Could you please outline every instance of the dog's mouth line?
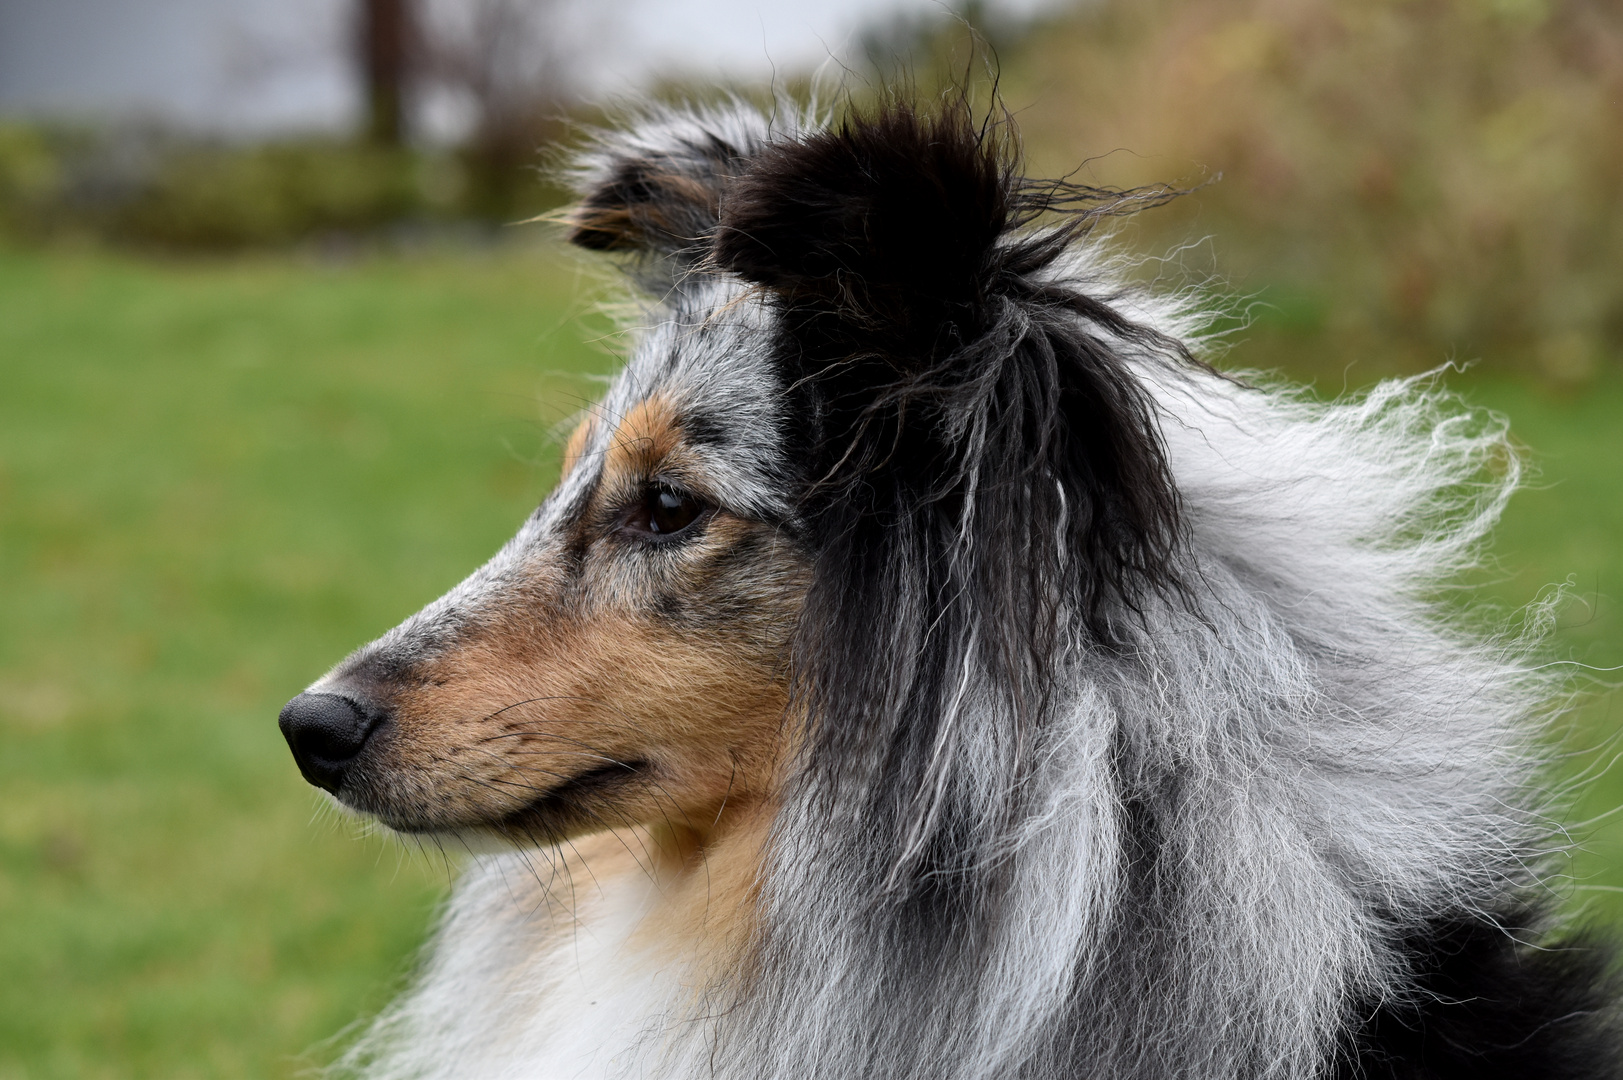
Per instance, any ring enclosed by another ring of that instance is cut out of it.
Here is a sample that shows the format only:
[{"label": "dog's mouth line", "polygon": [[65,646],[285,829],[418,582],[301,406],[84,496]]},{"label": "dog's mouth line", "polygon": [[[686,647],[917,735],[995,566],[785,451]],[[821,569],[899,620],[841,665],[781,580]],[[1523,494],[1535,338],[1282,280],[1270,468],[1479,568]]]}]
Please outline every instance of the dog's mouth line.
[{"label": "dog's mouth line", "polygon": [[560,824],[592,812],[590,802],[645,775],[650,763],[640,760],[609,762],[582,772],[542,792],[532,800],[488,823],[497,832],[529,835],[538,827]]},{"label": "dog's mouth line", "polygon": [[452,821],[421,819],[414,814],[400,814],[374,808],[349,798],[338,797],[339,804],[360,814],[376,817],[379,822],[397,833],[424,835],[488,830],[517,841],[533,842],[539,835],[553,833],[587,821],[602,821],[598,805],[604,797],[647,775],[652,763],[642,759],[622,761],[613,760],[565,778],[514,809],[487,817]]}]

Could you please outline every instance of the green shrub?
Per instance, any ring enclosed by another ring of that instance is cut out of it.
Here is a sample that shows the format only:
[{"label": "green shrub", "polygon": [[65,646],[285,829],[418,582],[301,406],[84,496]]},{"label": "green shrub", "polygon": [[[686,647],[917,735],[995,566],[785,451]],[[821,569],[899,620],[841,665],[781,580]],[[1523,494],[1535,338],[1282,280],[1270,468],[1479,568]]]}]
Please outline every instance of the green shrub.
[{"label": "green shrub", "polygon": [[[1311,294],[1331,322],[1308,328],[1329,369],[1379,350],[1387,367],[1432,366],[1450,355],[1539,371],[1555,382],[1583,382],[1623,340],[1623,6],[1590,0],[1100,0],[1060,19],[1003,56],[1005,89],[1043,171],[1064,172],[1091,158],[1082,176],[1120,184],[1222,178],[1138,225],[1157,243],[1210,234],[1219,272],[1271,304],[1282,293],[1297,310]],[[1305,333],[1289,313],[1277,320]]]},{"label": "green shrub", "polygon": [[283,244],[325,232],[370,230],[404,219],[421,216],[431,209],[418,176],[421,166],[411,153],[344,143],[293,142],[249,147],[195,147],[166,155],[142,189],[112,216],[112,231],[116,237],[150,245],[211,249]]},{"label": "green shrub", "polygon": [[57,149],[41,129],[21,124],[0,124],[0,234],[19,235],[35,230],[59,198],[63,187],[64,171]]},{"label": "green shrub", "polygon": [[488,163],[467,151],[389,148],[331,138],[286,139],[247,145],[204,140],[158,129],[74,129],[13,124],[0,126],[0,237],[34,243],[76,234],[137,248],[188,251],[224,251],[284,246],[336,236],[360,238],[402,227],[474,222],[490,227],[540,213],[562,201],[563,193],[542,183],[539,173],[515,155],[507,164],[514,176],[500,187],[501,199],[493,199]]}]

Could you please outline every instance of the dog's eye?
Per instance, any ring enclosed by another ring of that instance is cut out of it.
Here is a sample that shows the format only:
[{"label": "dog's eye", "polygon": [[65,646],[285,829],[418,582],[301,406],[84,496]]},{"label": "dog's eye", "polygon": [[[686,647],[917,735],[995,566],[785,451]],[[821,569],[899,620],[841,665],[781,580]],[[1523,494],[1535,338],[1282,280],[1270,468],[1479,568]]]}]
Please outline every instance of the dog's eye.
[{"label": "dog's eye", "polygon": [[638,504],[634,505],[624,520],[622,527],[632,533],[663,537],[672,536],[692,527],[709,513],[711,508],[694,497],[664,489],[651,489]]}]

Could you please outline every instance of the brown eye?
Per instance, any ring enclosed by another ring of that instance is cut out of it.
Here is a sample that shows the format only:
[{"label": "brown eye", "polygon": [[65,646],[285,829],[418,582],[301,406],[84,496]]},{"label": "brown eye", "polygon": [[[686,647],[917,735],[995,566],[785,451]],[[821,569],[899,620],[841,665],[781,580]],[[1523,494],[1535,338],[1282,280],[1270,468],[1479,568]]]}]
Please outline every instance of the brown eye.
[{"label": "brown eye", "polygon": [[672,536],[687,529],[704,516],[709,507],[691,496],[661,489],[650,490],[640,504],[636,505],[625,520],[624,527],[633,532],[663,537]]}]

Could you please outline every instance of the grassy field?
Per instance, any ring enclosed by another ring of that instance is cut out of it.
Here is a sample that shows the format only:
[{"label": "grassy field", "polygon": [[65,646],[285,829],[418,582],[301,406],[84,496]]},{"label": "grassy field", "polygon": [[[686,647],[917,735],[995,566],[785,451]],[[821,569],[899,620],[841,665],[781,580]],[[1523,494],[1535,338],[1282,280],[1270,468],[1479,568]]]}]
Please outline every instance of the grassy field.
[{"label": "grassy field", "polygon": [[[96,254],[0,254],[0,1077],[285,1077],[323,1056],[319,1042],[383,1002],[409,966],[449,872],[324,815],[294,769],[273,721],[282,702],[340,656],[449,586],[503,541],[556,475],[554,427],[596,391],[587,374],[613,367],[589,299],[557,256],[543,250],[326,265],[294,258],[161,265]],[[1507,412],[1544,474],[1510,509],[1487,593],[1512,606],[1569,577],[1576,592],[1555,642],[1558,653],[1596,665],[1623,664],[1623,624],[1610,597],[1623,591],[1623,382],[1615,372],[1578,391],[1462,376],[1453,380],[1470,400]],[[1623,887],[1623,821],[1612,817],[1585,831],[1576,873],[1599,918],[1623,918],[1611,888]],[[1593,693],[1574,720],[1575,743],[1598,743],[1623,723],[1623,696]],[[1584,819],[1623,803],[1623,769],[1592,784],[1573,814]],[[1254,333],[1274,356],[1287,331],[1263,323]]]},{"label": "grassy field", "polygon": [[296,775],[274,721],[281,703],[350,650],[437,594],[491,554],[545,491],[556,471],[552,426],[594,391],[590,381],[547,372],[605,370],[611,361],[572,318],[570,278],[542,257],[464,258],[330,267],[297,260],[161,267],[99,256],[0,256],[0,923],[0,1077],[292,1076],[302,1052],[380,1002],[407,965],[445,883],[446,871],[332,822]]}]

